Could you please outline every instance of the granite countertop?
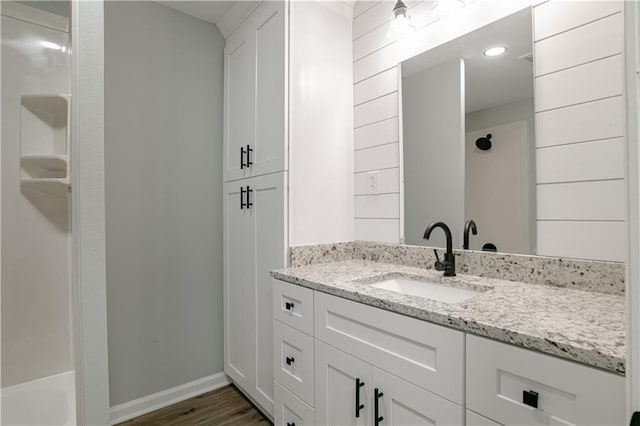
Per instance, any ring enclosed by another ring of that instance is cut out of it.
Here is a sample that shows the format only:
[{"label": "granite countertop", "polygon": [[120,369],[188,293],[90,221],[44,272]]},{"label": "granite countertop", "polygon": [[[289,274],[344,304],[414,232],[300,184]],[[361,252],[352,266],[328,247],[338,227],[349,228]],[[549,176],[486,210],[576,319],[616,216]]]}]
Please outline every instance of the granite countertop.
[{"label": "granite countertop", "polygon": [[[625,300],[623,296],[605,294],[459,274],[455,277],[443,277],[442,272],[412,267],[369,261],[346,260],[337,262],[282,269],[270,272],[274,278],[330,294],[485,337],[546,353],[607,370],[623,375],[625,371]],[[482,291],[479,295],[460,303],[446,303],[371,287],[371,283],[384,279],[404,277]]]}]

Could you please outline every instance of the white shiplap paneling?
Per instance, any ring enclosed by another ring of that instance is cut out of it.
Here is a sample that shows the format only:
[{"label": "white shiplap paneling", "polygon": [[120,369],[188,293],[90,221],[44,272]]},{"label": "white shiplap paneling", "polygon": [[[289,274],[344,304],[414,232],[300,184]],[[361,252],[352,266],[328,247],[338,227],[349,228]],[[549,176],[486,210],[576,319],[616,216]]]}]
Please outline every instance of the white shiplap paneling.
[{"label": "white shiplap paneling", "polygon": [[569,183],[545,184],[537,185],[537,219],[542,220],[555,220],[578,221],[590,220],[599,221],[624,221],[625,196],[623,179],[618,180],[597,181]]},{"label": "white shiplap paneling", "polygon": [[399,153],[398,142],[355,151],[355,172],[357,173],[367,171],[398,167],[399,165]]},{"label": "white shiplap paneling", "polygon": [[551,36],[580,26],[618,12],[622,10],[622,1],[617,0],[593,1],[578,1],[554,0],[537,6],[535,9],[534,20],[534,40],[537,41]]},{"label": "white shiplap paneling", "polygon": [[615,138],[596,141],[550,147],[537,149],[536,156],[536,170],[537,183],[570,182],[603,179],[624,179],[624,144],[622,138]]},{"label": "white shiplap paneling", "polygon": [[384,96],[363,104],[359,105],[354,108],[354,126],[356,128],[397,116],[398,114],[398,96],[396,92]]},{"label": "white shiplap paneling", "polygon": [[621,12],[575,29],[535,43],[535,74],[538,76],[579,65],[606,57],[621,53],[623,48],[623,21]]},{"label": "white shiplap paneling", "polygon": [[399,219],[355,219],[355,240],[395,243],[398,243],[400,238],[399,229]]},{"label": "white shiplap paneling", "polygon": [[624,109],[622,95],[611,98],[552,110],[536,114],[535,123],[536,147],[542,147],[609,138],[621,137],[623,133],[623,123]]},{"label": "white shiplap paneling", "polygon": [[355,197],[355,218],[379,218],[388,219],[399,218],[399,194],[382,194],[380,195],[363,195]]},{"label": "white shiplap paneling", "polygon": [[378,184],[379,194],[392,193],[399,193],[400,189],[399,176],[399,169],[397,168],[378,170],[370,172],[355,173],[355,195],[367,195],[367,184],[370,174],[377,174],[379,185]]},{"label": "white shiplap paneling", "polygon": [[399,141],[399,131],[398,127],[399,121],[398,117],[389,119],[355,129],[354,142],[356,150]]},{"label": "white shiplap paneling", "polygon": [[354,86],[354,105],[358,105],[376,98],[398,91],[398,68],[395,67],[382,73],[376,75],[359,83]]},{"label": "white shiplap paneling", "polygon": [[536,78],[535,89],[535,107],[537,112],[595,100],[622,94],[623,83],[622,78],[622,55],[611,57]]},{"label": "white shiplap paneling", "polygon": [[537,240],[538,252],[548,256],[554,256],[614,261],[625,261],[625,222],[600,222],[578,221],[571,222],[559,221],[537,221]]},{"label": "white shiplap paneling", "polygon": [[353,28],[353,34],[354,40],[387,22],[393,17],[393,9],[394,3],[387,1],[381,1],[354,19]]},{"label": "white shiplap paneling", "polygon": [[356,18],[371,8],[381,1],[382,0],[361,0],[356,2],[354,6],[354,19]]}]

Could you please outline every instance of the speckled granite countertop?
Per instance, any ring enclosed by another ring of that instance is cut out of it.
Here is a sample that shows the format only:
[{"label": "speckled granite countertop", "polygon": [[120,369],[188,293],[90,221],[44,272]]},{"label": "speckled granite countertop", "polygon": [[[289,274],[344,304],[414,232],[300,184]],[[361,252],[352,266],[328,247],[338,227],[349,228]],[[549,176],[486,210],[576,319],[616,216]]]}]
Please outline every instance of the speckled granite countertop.
[{"label": "speckled granite countertop", "polygon": [[[625,297],[577,290],[466,275],[445,278],[440,271],[368,261],[347,260],[337,262],[276,270],[271,273],[274,278],[373,306],[457,329],[462,331],[554,355],[621,374],[625,373]],[[450,304],[371,287],[373,282],[396,277],[404,277],[482,291],[479,295],[460,303]]]}]

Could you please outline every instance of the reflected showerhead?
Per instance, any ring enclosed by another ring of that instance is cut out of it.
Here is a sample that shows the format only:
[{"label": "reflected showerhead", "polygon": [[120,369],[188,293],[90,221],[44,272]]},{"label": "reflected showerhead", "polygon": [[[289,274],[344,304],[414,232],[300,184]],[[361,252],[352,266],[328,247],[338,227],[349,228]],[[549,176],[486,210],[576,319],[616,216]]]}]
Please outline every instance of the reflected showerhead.
[{"label": "reflected showerhead", "polygon": [[476,145],[478,149],[485,151],[489,150],[492,146],[492,142],[491,141],[492,135],[487,133],[486,137],[481,137],[476,140]]}]

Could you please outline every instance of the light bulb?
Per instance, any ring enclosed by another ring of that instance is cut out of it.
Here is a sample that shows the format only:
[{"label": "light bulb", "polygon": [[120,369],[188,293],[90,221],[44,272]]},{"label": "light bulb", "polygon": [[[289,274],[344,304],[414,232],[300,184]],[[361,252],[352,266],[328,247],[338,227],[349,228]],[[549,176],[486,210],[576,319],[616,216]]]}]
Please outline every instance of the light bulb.
[{"label": "light bulb", "polygon": [[410,16],[408,15],[407,8],[401,0],[398,0],[393,10],[394,18],[391,22],[389,29],[387,33],[387,37],[392,40],[397,40],[414,33],[416,29],[411,20]]}]

